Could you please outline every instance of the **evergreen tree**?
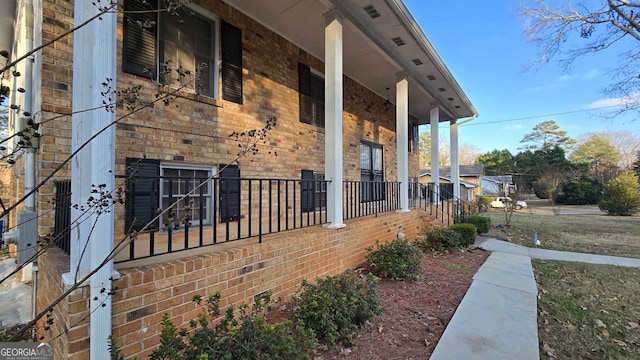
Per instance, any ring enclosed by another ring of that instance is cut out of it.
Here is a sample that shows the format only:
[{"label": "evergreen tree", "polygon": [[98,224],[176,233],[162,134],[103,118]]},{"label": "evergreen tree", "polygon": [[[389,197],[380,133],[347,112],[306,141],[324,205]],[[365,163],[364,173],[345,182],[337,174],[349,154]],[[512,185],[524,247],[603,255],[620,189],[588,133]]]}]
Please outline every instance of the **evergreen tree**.
[{"label": "evergreen tree", "polygon": [[599,205],[600,209],[608,211],[610,215],[630,216],[640,211],[640,188],[638,175],[631,171],[625,171],[619,176],[608,182],[605,188],[602,200]]}]

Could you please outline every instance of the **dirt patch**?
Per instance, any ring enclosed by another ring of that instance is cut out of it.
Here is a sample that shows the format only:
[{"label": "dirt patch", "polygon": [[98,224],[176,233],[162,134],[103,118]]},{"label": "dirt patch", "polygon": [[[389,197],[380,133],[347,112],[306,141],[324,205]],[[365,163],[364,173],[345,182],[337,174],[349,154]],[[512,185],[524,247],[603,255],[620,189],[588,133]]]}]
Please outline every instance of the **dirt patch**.
[{"label": "dirt patch", "polygon": [[384,312],[365,325],[356,335],[355,346],[349,349],[337,348],[323,352],[317,356],[315,360],[346,359],[354,360],[397,359],[428,359],[471,283],[473,275],[484,262],[490,253],[477,249],[444,255],[434,254],[425,255],[422,261],[422,269],[419,280],[415,282],[381,280],[377,290]]}]

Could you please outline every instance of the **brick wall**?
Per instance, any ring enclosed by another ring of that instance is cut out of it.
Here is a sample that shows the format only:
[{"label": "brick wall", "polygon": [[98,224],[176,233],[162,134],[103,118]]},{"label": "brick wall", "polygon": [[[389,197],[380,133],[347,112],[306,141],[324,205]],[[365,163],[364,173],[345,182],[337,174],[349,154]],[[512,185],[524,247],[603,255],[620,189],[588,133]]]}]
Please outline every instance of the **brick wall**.
[{"label": "brick wall", "polygon": [[[70,153],[71,133],[71,111],[72,103],[71,98],[72,78],[73,36],[70,35],[41,50],[36,56],[41,56],[42,66],[40,70],[41,80],[41,113],[37,114],[38,120],[42,123],[39,130],[42,135],[39,150],[36,154],[36,184],[52,173],[54,169],[60,166]],[[44,0],[42,8],[42,43],[47,42],[73,28],[73,1],[66,1]],[[41,186],[36,194],[36,207],[39,214],[39,234],[43,236],[50,233],[53,229],[54,185],[52,180]],[[12,194],[13,199],[19,198],[23,189],[24,167],[17,164],[13,168],[18,172],[14,174],[21,187]],[[70,168],[68,164],[51,179],[68,179],[70,175]]]},{"label": "brick wall", "polygon": [[222,295],[222,306],[252,303],[254,296],[265,291],[272,290],[274,299],[281,298],[286,299],[299,289],[303,279],[311,280],[340,273],[364,262],[365,247],[375,245],[376,240],[383,242],[391,241],[401,231],[414,239],[419,227],[421,211],[413,211],[409,214],[393,213],[347,222],[347,228],[336,230],[329,230],[318,227],[265,237],[261,245],[254,239],[245,240],[226,249],[217,250],[215,246],[206,253],[171,261],[121,270],[122,277],[116,284],[120,290],[113,299],[113,334],[120,339],[125,355],[139,354],[146,355],[159,343],[160,320],[166,312],[174,323],[184,327],[203,310],[190,301],[195,294],[207,296],[219,291]]},{"label": "brick wall", "polygon": [[[238,144],[228,137],[229,133],[263,127],[266,118],[277,117],[278,124],[259,154],[239,159],[241,175],[246,177],[300,178],[302,169],[324,171],[324,129],[299,122],[297,63],[303,63],[318,71],[324,68],[322,61],[314,57],[258,23],[219,1],[195,1],[201,6],[242,30],[243,50],[243,104],[197,97],[193,94],[182,93],[169,106],[158,103],[121,121],[116,128],[116,174],[124,174],[126,157],[147,157],[177,164],[181,163],[208,166],[231,163],[236,157]],[[37,180],[41,180],[62,164],[70,152],[72,63],[72,35],[42,50],[42,120],[52,119],[41,126],[42,138],[37,160]],[[382,105],[385,99],[345,76],[344,81],[344,130],[343,147],[345,180],[359,180],[359,144],[361,140],[376,142],[384,146],[384,180],[396,181],[395,112],[393,108],[386,111]],[[43,4],[43,42],[73,27],[73,3],[45,0]],[[119,15],[117,88],[121,90],[140,85],[140,102],[152,102],[158,93],[165,94],[170,88],[158,85],[155,81],[121,72],[122,15]],[[39,189],[37,204],[42,220],[39,225],[41,235],[51,232],[53,220],[52,203],[54,188],[51,182]],[[418,176],[418,155],[410,154],[410,176]],[[124,210],[116,209],[116,231],[122,232],[124,225]],[[68,163],[53,179],[70,178]],[[126,115],[127,110],[120,108],[116,111],[118,116]],[[278,156],[265,155],[269,150],[278,152]]]},{"label": "brick wall", "polygon": [[[210,166],[229,163],[236,158],[237,143],[227,137],[231,132],[263,127],[266,118],[277,117],[278,123],[260,154],[239,159],[241,174],[246,177],[300,178],[302,169],[324,171],[324,130],[299,121],[297,68],[299,61],[318,71],[324,68],[322,62],[219,0],[195,2],[242,30],[243,50],[243,104],[197,97],[192,94],[181,94],[169,106],[157,104],[123,120],[116,126],[116,174],[124,174],[126,157],[145,157],[169,162]],[[206,295],[220,289],[228,302],[250,301],[254,294],[271,288],[277,296],[287,296],[298,287],[302,279],[338,273],[363,261],[364,248],[377,240],[389,241],[401,227],[410,236],[419,217],[415,211],[408,214],[386,214],[379,217],[349,221],[346,229],[332,231],[315,228],[270,236],[260,245],[253,239],[235,243],[232,248],[213,247],[210,254],[150,266],[124,270],[114,304],[114,334],[121,336],[127,354],[146,353],[157,343],[156,331],[162,312],[170,312],[176,321],[182,323],[197,313],[190,301],[190,295],[205,290]],[[70,152],[72,36],[42,50],[42,120],[55,119],[42,124],[41,150],[37,156],[37,182],[47,176],[64,161]],[[346,76],[344,80],[343,147],[345,180],[360,180],[359,142],[364,139],[384,146],[384,175],[386,181],[396,181],[395,109],[385,111],[382,105],[385,100]],[[53,314],[69,314],[53,323],[72,325],[67,332],[62,328],[52,328],[45,336],[66,333],[55,340],[57,354],[70,354],[78,358],[85,357],[88,340],[86,323],[80,320],[87,316],[88,289],[67,298]],[[43,42],[73,27],[73,1],[43,0]],[[50,297],[62,290],[60,276],[69,259],[55,249],[41,259],[40,293]],[[151,80],[123,73],[118,56],[117,89],[122,90],[139,84],[141,101],[153,101],[156,94],[171,91]],[[40,216],[39,233],[42,237],[52,231],[54,186],[51,181],[40,189],[37,198],[37,206]],[[116,234],[124,229],[124,210],[119,206],[116,210]],[[418,156],[410,153],[410,176],[418,176]],[[70,178],[68,164],[53,179]],[[118,36],[120,55],[123,19],[120,14]],[[37,302],[41,310],[50,299],[42,296]],[[264,154],[268,150],[278,151],[278,157]],[[119,108],[116,115],[123,116],[127,110]]]},{"label": "brick wall", "polygon": [[[38,321],[36,328],[37,341],[52,342],[55,359],[69,358],[74,359],[85,359],[89,357],[89,302],[90,296],[88,286],[77,290],[62,300],[49,314]],[[39,261],[37,304],[38,312],[42,311],[55,301],[65,290],[62,281],[62,274],[69,272],[69,257],[57,248],[53,247],[47,250],[46,255],[40,256]],[[46,324],[49,319],[53,320],[51,324]]]},{"label": "brick wall", "polygon": [[[389,242],[401,231],[410,239],[414,239],[421,228],[432,220],[421,210],[414,210],[408,213],[389,213],[347,221],[347,227],[335,230],[324,229],[320,226],[267,236],[260,245],[256,238],[199,249],[197,253],[180,257],[163,256],[154,258],[146,264],[121,264],[118,270],[122,277],[114,283],[118,290],[113,298],[113,313],[112,334],[118,338],[124,354],[128,356],[138,355],[144,358],[158,345],[162,316],[167,313],[176,326],[184,327],[203,310],[190,301],[194,295],[208,296],[220,290],[222,296],[221,307],[253,302],[254,295],[271,290],[275,299],[287,299],[299,289],[303,279],[311,280],[340,273],[364,262],[365,247],[376,245],[376,241]],[[91,298],[88,287],[83,287],[65,299],[51,312],[55,322],[45,332],[43,320],[39,323],[38,332],[44,342],[53,340],[56,358],[84,359],[88,357],[89,345],[88,305]],[[38,297],[38,306],[41,310],[62,293],[61,274],[68,271],[68,257],[56,249],[50,249],[40,262]]]}]

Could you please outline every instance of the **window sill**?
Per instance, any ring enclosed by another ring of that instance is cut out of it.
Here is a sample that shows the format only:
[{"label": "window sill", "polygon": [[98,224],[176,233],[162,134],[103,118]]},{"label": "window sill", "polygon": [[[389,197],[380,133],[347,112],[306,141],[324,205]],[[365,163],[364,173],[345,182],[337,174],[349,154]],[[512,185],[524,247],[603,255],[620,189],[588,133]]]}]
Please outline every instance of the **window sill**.
[{"label": "window sill", "polygon": [[223,101],[191,92],[177,89],[168,85],[164,85],[158,84],[158,91],[161,93],[171,94],[173,96],[190,100],[211,105],[222,108],[223,106]]}]

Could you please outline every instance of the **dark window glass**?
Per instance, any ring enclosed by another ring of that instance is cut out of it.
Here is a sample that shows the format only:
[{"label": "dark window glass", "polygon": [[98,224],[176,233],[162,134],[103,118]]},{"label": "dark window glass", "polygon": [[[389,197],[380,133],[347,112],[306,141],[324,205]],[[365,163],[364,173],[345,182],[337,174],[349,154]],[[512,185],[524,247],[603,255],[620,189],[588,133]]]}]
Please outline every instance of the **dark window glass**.
[{"label": "dark window glass", "polygon": [[360,146],[361,174],[361,200],[362,202],[383,200],[384,198],[383,157],[383,149],[381,145],[372,143],[362,142]]}]

